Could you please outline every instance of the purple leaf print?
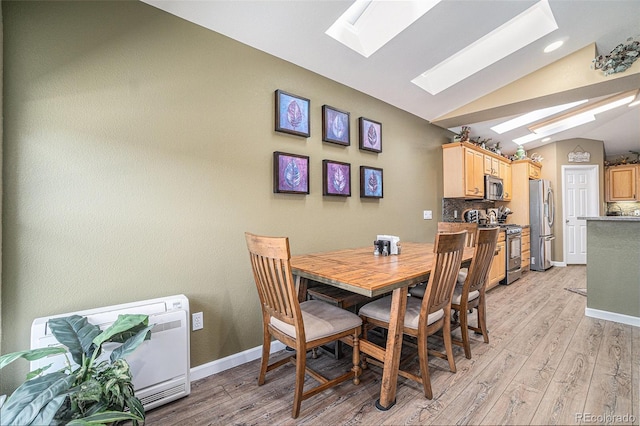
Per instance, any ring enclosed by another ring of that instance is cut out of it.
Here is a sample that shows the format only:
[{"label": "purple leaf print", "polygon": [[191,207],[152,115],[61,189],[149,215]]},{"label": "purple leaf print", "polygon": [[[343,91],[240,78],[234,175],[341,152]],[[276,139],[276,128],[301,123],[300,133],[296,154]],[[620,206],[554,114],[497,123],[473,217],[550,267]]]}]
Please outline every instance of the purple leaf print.
[{"label": "purple leaf print", "polygon": [[378,136],[375,127],[372,125],[370,125],[368,130],[367,133],[367,138],[368,142],[371,147],[376,147],[378,142]]},{"label": "purple leaf print", "polygon": [[378,180],[375,174],[371,173],[367,183],[370,193],[374,193],[377,191],[378,185]]},{"label": "purple leaf print", "polygon": [[332,132],[334,136],[338,139],[341,139],[343,136],[345,131],[345,127],[343,121],[339,115],[336,115],[332,123]]},{"label": "purple leaf print", "polygon": [[346,185],[346,177],[341,167],[336,167],[334,172],[333,175],[333,180],[332,184],[334,188],[337,192],[342,192],[344,189]]},{"label": "purple leaf print", "polygon": [[298,127],[301,123],[303,119],[303,116],[301,108],[295,100],[292,100],[289,104],[287,110],[287,119],[289,123],[294,129]]},{"label": "purple leaf print", "polygon": [[296,162],[292,159],[290,160],[285,169],[284,174],[285,181],[288,186],[293,189],[299,185],[301,181],[301,175],[300,171]]}]

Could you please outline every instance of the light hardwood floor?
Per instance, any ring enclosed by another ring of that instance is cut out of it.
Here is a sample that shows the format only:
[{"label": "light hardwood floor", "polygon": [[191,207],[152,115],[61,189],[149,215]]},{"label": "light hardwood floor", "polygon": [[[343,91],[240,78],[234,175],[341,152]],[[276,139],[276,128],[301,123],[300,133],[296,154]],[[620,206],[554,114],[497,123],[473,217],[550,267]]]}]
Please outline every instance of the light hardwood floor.
[{"label": "light hardwood floor", "polygon": [[[565,267],[555,267],[543,273],[530,271],[512,285],[496,287],[487,293],[490,344],[484,344],[479,336],[473,336],[471,361],[465,358],[462,348],[455,347],[457,374],[450,373],[444,360],[430,356],[430,363],[434,400],[425,400],[419,384],[399,378],[396,406],[384,413],[373,406],[380,389],[381,370],[374,366],[364,371],[360,385],[347,382],[303,402],[300,417],[295,420],[290,417],[293,396],[294,366],[290,364],[268,374],[266,384],[257,386],[258,360],[194,382],[191,396],[147,412],[147,425],[284,424],[362,425],[431,424],[488,424],[638,424],[640,416],[639,390],[640,386],[640,328],[584,317],[586,297],[564,288],[586,288],[586,269],[582,266]],[[336,374],[349,368],[350,355],[337,362],[323,353],[317,360],[308,360],[319,368]],[[306,383],[316,385],[311,378]]]}]

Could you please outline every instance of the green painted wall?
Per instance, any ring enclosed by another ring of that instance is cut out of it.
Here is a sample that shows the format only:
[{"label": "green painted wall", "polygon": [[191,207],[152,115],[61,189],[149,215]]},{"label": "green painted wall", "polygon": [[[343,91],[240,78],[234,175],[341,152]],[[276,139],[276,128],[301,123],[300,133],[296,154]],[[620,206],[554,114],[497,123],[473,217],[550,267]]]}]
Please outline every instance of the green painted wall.
[{"label": "green painted wall", "polygon": [[[192,312],[204,311],[204,330],[191,333],[192,367],[261,345],[260,312],[243,236],[243,232],[290,236],[293,254],[315,251],[369,245],[378,233],[399,235],[403,241],[431,241],[441,212],[442,184],[441,145],[449,140],[451,134],[390,105],[139,2],[6,2],[2,3],[4,18],[4,166],[2,318],[2,349],[4,353],[28,348],[31,322],[37,317],[182,293],[190,299]],[[306,196],[272,193],[272,152],[283,151],[310,156],[310,194]],[[311,99],[311,137],[307,139],[274,132],[274,90],[285,90]],[[321,182],[323,158],[352,163],[353,194],[350,198],[323,197]],[[351,112],[351,147],[321,142],[321,108],[324,103]],[[358,150],[356,121],[361,115],[383,123],[383,152],[379,155]],[[384,169],[384,199],[360,200],[358,170],[362,164]],[[2,370],[0,395],[15,386],[27,369],[25,362]],[[434,210],[434,221],[422,220],[423,209]]]},{"label": "green painted wall", "polygon": [[589,220],[587,226],[587,287],[588,291],[587,304],[588,308],[627,315],[640,318],[640,237],[640,221],[607,221]]}]

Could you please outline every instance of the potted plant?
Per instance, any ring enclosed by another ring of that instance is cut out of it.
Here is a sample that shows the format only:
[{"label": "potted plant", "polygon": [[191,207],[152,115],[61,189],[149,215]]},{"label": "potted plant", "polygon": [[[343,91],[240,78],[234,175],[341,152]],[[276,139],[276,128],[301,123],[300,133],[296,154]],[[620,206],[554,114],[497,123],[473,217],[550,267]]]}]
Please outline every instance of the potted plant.
[{"label": "potted plant", "polygon": [[[130,421],[136,426],[145,419],[144,409],[139,399],[135,397],[130,368],[124,357],[131,353],[145,340],[150,338],[151,333],[147,315],[120,315],[112,325],[103,331],[97,326],[89,323],[85,317],[74,315],[69,317],[50,319],[49,325],[54,336],[64,347],[52,347],[21,351],[0,356],[0,369],[19,358],[33,361],[47,356],[69,352],[77,368],[73,368],[67,356],[67,366],[61,370],[47,374],[42,374],[49,366],[29,373],[25,382],[17,388],[8,399],[0,398],[0,418],[3,424],[32,425],[96,425]],[[119,344],[106,360],[99,359],[107,342]]]}]

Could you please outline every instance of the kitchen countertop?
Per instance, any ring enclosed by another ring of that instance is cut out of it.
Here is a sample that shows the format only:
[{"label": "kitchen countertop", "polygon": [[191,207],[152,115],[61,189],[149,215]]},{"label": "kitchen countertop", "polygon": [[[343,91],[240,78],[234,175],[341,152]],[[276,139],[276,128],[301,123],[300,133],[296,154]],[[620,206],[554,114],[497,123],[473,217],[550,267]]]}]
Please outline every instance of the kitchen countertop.
[{"label": "kitchen countertop", "polygon": [[598,216],[596,217],[578,217],[579,220],[606,221],[623,222],[640,222],[640,216]]}]

